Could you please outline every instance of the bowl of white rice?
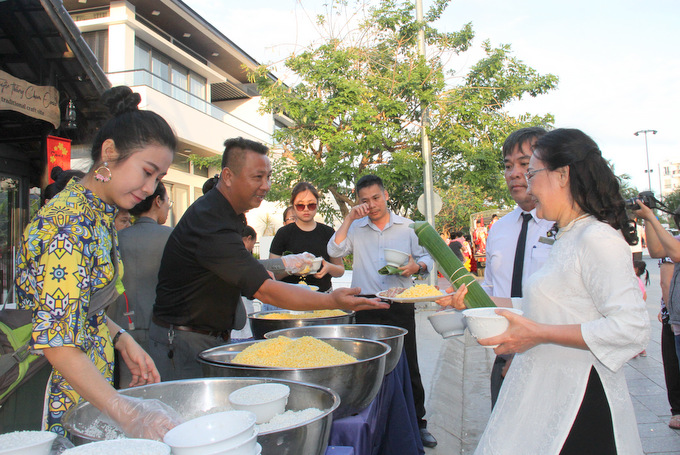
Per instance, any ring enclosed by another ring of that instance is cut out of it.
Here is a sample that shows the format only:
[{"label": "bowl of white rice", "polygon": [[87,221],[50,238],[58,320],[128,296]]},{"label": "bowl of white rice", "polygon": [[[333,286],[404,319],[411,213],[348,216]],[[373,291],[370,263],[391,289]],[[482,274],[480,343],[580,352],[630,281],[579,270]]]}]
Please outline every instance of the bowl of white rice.
[{"label": "bowl of white rice", "polygon": [[17,431],[0,435],[0,455],[49,455],[54,441],[57,437],[56,433],[45,431]]},{"label": "bowl of white rice", "polygon": [[264,384],[257,384],[245,387],[232,392],[229,396],[229,400],[234,409],[252,412],[256,417],[256,424],[262,424],[268,422],[277,415],[284,413],[290,391],[290,388],[286,384],[269,383]]},{"label": "bowl of white rice", "polygon": [[[273,382],[286,385],[291,389],[285,413],[277,416],[266,424],[256,425],[258,431],[257,443],[261,445],[264,453],[288,455],[324,455],[328,444],[333,416],[340,403],[338,394],[326,387],[304,382],[260,377],[239,378],[235,377],[215,377],[164,382],[120,390],[122,395],[148,399],[157,399],[171,407],[186,421],[210,414],[232,410],[228,397],[232,392],[248,386]],[[75,444],[79,445],[101,440],[125,437],[121,430],[109,424],[100,411],[89,403],[83,402],[69,409],[62,418],[62,422]]]},{"label": "bowl of white rice", "polygon": [[168,445],[158,441],[146,439],[117,439],[112,440],[93,442],[69,449],[63,452],[63,455],[163,455],[171,455],[171,449]]}]

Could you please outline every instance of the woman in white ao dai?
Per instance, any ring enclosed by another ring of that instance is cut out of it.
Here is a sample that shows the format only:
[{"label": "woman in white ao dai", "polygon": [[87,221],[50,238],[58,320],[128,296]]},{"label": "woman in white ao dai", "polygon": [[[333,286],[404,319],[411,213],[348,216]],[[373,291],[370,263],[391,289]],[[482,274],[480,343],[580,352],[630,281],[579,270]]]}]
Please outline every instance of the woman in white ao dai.
[{"label": "woman in white ao dai", "polygon": [[[557,129],[539,139],[526,174],[530,192],[537,202],[537,216],[555,221],[559,229],[548,262],[523,284],[523,298],[493,299],[498,306],[513,306],[524,310],[524,317],[504,312],[511,325],[504,334],[478,341],[483,345],[499,345],[495,350],[496,354],[517,353],[505,379],[498,399],[475,454],[643,454],[635,417],[622,366],[646,346],[649,336],[649,318],[634,274],[628,241],[632,241],[623,200],[618,192],[618,182],[593,140],[579,130]],[[438,303],[463,308],[464,290],[460,290],[450,301]]]}]

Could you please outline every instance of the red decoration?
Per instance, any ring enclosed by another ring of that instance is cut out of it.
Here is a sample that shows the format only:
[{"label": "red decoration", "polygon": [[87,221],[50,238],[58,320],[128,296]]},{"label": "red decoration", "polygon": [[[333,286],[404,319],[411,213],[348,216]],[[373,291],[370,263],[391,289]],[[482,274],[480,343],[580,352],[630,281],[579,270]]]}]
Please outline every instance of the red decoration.
[{"label": "red decoration", "polygon": [[47,171],[49,183],[55,182],[49,177],[53,168],[57,166],[61,167],[62,170],[67,170],[71,168],[71,140],[69,139],[52,136],[47,136]]}]

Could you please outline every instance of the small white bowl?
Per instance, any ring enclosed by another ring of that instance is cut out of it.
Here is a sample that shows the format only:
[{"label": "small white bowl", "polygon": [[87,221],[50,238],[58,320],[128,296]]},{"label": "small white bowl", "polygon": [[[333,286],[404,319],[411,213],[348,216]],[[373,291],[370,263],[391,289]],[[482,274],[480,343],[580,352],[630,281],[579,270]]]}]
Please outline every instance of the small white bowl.
[{"label": "small white bowl", "polygon": [[50,455],[52,445],[57,436],[56,433],[45,431],[17,431],[0,435],[0,454],[5,455]]},{"label": "small white bowl", "polygon": [[429,320],[435,330],[444,338],[450,338],[448,337],[463,335],[466,327],[465,318],[462,311],[451,309],[436,312],[428,317]]},{"label": "small white bowl", "polygon": [[117,439],[111,440],[99,441],[85,444],[63,451],[63,455],[92,455],[106,453],[125,455],[138,455],[142,454],[147,455],[170,455],[172,449],[168,445],[158,441],[146,439]]},{"label": "small white bowl", "polygon": [[[473,336],[478,339],[482,339],[499,335],[506,331],[509,325],[508,319],[501,315],[495,313],[495,309],[503,309],[520,315],[524,314],[521,310],[512,308],[484,307],[486,308],[476,308],[463,310],[467,326]],[[494,348],[498,345],[492,346],[483,346],[489,348]]]},{"label": "small white bowl", "polygon": [[167,432],[163,441],[171,447],[174,455],[202,455],[208,453],[218,453],[241,443],[251,438],[256,420],[255,414],[251,412],[235,410],[216,413],[202,416],[188,421],[175,427]]},{"label": "small white bowl", "polygon": [[409,254],[398,250],[385,248],[383,249],[387,265],[393,266],[395,267],[399,267],[403,265],[407,262],[409,258]]},{"label": "small white bowl", "polygon": [[204,452],[204,455],[252,455],[258,452],[257,445],[258,447],[257,438],[258,432],[256,428],[254,428],[251,437],[244,441],[231,447],[223,448],[217,451],[208,451]]},{"label": "small white bowl", "polygon": [[256,423],[260,424],[268,422],[275,416],[284,412],[290,393],[290,387],[286,385],[277,383],[262,383],[241,388],[233,392],[229,396],[229,401],[234,409],[253,412],[257,416]]}]

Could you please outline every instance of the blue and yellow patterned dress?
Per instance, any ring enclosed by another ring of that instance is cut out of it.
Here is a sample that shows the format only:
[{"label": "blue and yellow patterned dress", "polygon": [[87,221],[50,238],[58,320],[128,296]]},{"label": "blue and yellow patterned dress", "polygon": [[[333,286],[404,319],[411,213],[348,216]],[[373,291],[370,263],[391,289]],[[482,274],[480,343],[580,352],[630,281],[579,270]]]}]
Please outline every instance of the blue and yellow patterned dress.
[{"label": "blue and yellow patterned dress", "polygon": [[[19,307],[33,311],[33,326],[32,343],[35,350],[64,346],[79,348],[84,352],[111,383],[113,375],[113,348],[104,310],[87,319],[91,295],[111,281],[115,273],[111,255],[112,248],[117,246],[117,237],[113,224],[116,208],[104,202],[74,179],[40,211],[27,227],[23,235],[21,250],[17,257],[17,288]],[[79,401],[80,397],[60,373],[53,369],[46,393],[43,428],[61,434],[66,434],[60,422],[64,412]]]}]

